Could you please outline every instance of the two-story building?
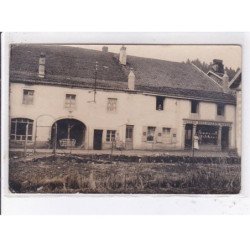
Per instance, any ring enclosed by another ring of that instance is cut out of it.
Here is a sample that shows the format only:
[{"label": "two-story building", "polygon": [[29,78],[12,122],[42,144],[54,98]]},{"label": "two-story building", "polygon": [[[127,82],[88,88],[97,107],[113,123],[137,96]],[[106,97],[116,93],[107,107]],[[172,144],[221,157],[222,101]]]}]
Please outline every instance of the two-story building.
[{"label": "two-story building", "polygon": [[53,143],[60,147],[65,147],[69,146],[81,149],[105,149],[113,147],[115,143],[129,149],[166,150],[177,150],[192,149],[193,136],[197,133],[201,150],[226,150],[235,148],[236,118],[236,99],[226,89],[192,64],[175,62],[127,55],[126,48],[122,46],[119,54],[109,52],[106,45],[99,51],[67,46],[43,45],[12,45],[10,65],[10,147],[19,147],[25,144],[31,147],[41,148],[50,147]]}]

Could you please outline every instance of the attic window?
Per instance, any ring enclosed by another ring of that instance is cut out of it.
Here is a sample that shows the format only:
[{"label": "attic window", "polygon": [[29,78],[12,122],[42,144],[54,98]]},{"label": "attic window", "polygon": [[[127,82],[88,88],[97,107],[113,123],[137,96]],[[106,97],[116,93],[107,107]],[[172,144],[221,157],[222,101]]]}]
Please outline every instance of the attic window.
[{"label": "attic window", "polygon": [[161,111],[164,109],[164,103],[165,97],[160,96],[156,96],[156,110]]},{"label": "attic window", "polygon": [[195,100],[192,100],[191,103],[191,113],[198,113],[199,102]]}]

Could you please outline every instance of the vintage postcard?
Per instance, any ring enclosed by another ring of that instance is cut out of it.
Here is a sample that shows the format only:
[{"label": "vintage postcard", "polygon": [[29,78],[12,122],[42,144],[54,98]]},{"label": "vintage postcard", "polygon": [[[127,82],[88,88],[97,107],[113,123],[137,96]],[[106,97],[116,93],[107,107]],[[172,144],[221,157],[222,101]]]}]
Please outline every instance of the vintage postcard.
[{"label": "vintage postcard", "polygon": [[200,45],[92,44],[22,44],[10,44],[9,82],[9,190],[13,193],[54,193],[145,194],[238,194],[241,189],[241,79],[242,74],[241,55],[241,45]]}]

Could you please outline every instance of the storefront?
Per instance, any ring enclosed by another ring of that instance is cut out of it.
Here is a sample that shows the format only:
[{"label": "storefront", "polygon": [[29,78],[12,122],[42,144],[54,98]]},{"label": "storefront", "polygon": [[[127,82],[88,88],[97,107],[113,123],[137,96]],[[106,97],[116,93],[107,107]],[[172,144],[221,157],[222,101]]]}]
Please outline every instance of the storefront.
[{"label": "storefront", "polygon": [[213,151],[222,150],[228,150],[230,147],[230,137],[231,125],[233,125],[229,122],[221,122],[201,120],[196,120],[184,119],[185,136],[184,141],[185,145],[184,143],[186,149],[191,149],[193,146],[193,138],[195,134],[199,137],[199,146],[200,150],[209,150]]}]

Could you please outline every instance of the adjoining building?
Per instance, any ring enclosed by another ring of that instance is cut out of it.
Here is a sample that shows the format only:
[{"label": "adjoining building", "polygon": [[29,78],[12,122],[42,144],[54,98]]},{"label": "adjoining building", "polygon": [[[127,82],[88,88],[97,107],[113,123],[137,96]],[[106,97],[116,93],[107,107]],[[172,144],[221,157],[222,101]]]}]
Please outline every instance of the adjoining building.
[{"label": "adjoining building", "polygon": [[22,147],[24,143],[30,147],[47,148],[56,143],[58,147],[73,147],[81,149],[106,149],[111,148],[115,145],[127,149],[160,150],[177,150],[192,149],[194,134],[199,135],[200,150],[228,150],[236,148],[236,97],[228,91],[228,78],[222,76],[224,84],[220,84],[192,64],[182,63],[127,55],[126,47],[122,46],[119,54],[109,52],[106,45],[99,51],[67,46],[43,45],[12,45],[11,50],[10,73],[10,147]]},{"label": "adjoining building", "polygon": [[236,92],[236,148],[239,155],[241,155],[242,139],[242,131],[241,133],[242,127],[242,72],[243,71],[239,70],[229,84],[230,89]]}]

